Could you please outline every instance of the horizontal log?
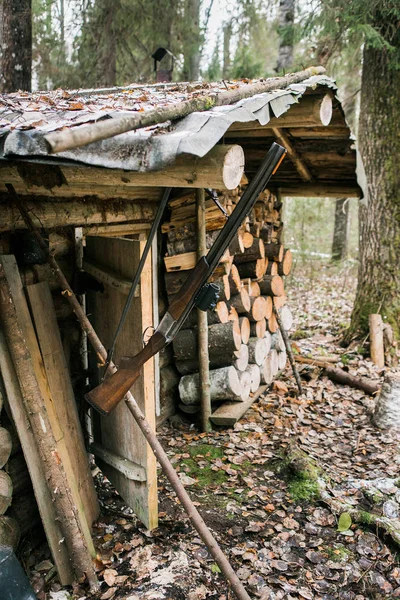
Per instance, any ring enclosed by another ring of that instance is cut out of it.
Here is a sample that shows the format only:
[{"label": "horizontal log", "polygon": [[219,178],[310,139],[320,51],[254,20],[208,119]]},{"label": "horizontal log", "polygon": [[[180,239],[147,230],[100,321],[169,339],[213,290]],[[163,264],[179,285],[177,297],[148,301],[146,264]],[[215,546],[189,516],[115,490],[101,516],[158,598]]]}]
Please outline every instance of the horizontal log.
[{"label": "horizontal log", "polygon": [[250,322],[248,318],[243,316],[239,318],[239,322],[241,334],[241,336],[243,344],[247,344],[250,337]]},{"label": "horizontal log", "polygon": [[[234,321],[228,321],[228,323],[212,325],[208,326],[209,348],[210,360],[214,355],[232,353],[240,348],[241,344],[241,336],[239,323]],[[190,329],[185,330],[180,330],[174,338],[173,343],[174,354],[177,360],[182,360],[192,359],[197,357],[197,331]]]},{"label": "horizontal log", "polygon": [[[41,229],[61,228],[66,226],[83,227],[89,224],[121,223],[131,221],[151,223],[155,217],[156,208],[155,204],[133,202],[129,201],[122,203],[111,200],[103,206],[95,201],[45,202],[24,198],[27,209],[36,225]],[[0,202],[0,232],[28,228],[15,206],[6,202]]]},{"label": "horizontal log", "polygon": [[[239,184],[244,171],[244,153],[242,147],[236,145],[218,145],[202,158],[187,154],[178,156],[172,164],[159,171],[140,172],[72,165],[68,166],[44,165],[32,165],[25,163],[22,169],[14,163],[0,166],[0,179],[13,184],[18,193],[29,193],[33,188],[39,188],[36,193],[43,194],[42,190],[48,189],[59,195],[63,191],[65,196],[72,195],[86,195],[89,188],[91,195],[108,193],[108,197],[125,196],[132,198],[137,188],[154,188],[165,187],[233,189]],[[119,195],[112,189],[119,190]]]},{"label": "horizontal log", "polygon": [[[211,369],[215,369],[232,366],[239,371],[244,371],[248,365],[248,345],[242,344],[239,350],[229,353],[221,353],[211,354],[209,363]],[[175,361],[175,365],[178,371],[181,375],[185,375],[198,372],[199,365],[197,357],[189,359]]]},{"label": "horizontal log", "polygon": [[246,372],[248,372],[250,376],[250,392],[255,393],[258,389],[260,385],[261,381],[261,377],[260,368],[257,364],[249,364],[246,370]]},{"label": "horizontal log", "polygon": [[278,274],[282,276],[286,276],[290,274],[292,266],[293,261],[293,257],[292,253],[290,249],[286,249],[284,252],[284,256],[282,260],[282,261],[279,262],[278,267]]},{"label": "horizontal log", "polygon": [[268,296],[282,296],[284,293],[284,284],[281,276],[277,275],[269,276],[271,275],[264,275],[263,279],[259,283],[260,290],[263,295]]},{"label": "horizontal log", "polygon": [[247,249],[251,247],[253,243],[253,236],[250,232],[246,231],[244,232],[243,232],[242,236],[244,248]]},{"label": "horizontal log", "polygon": [[[227,323],[229,320],[229,308],[225,302],[221,301],[216,304],[215,309],[209,310],[207,311],[207,315],[208,325],[214,325],[220,323]],[[183,330],[192,329],[196,329],[198,325],[198,316],[196,310],[192,309],[188,316],[185,320],[181,329]]]},{"label": "horizontal log", "polygon": [[1,470],[0,473],[0,515],[4,514],[11,504],[12,500],[13,487],[11,478],[5,471]]},{"label": "horizontal log", "polygon": [[274,307],[278,310],[283,307],[286,304],[287,300],[287,296],[285,295],[281,295],[283,296],[274,296],[273,299],[273,303]]},{"label": "horizontal log", "polygon": [[245,248],[243,253],[235,255],[234,260],[234,264],[239,264],[257,260],[258,259],[262,259],[265,257],[264,242],[259,238],[253,238],[253,242],[251,246],[247,248]]},{"label": "horizontal log", "polygon": [[[168,256],[173,256],[173,255],[196,251],[197,247],[197,240],[194,232],[190,237],[186,237],[182,239],[177,239],[172,242],[167,242],[167,250]],[[206,232],[206,247],[210,248],[217,238],[220,232],[217,229],[216,231]]]},{"label": "horizontal log", "polygon": [[249,356],[248,347],[246,344],[242,344],[239,350],[235,351],[230,354],[224,354],[220,353],[215,355],[210,363],[212,367],[233,366],[239,371],[243,371],[247,368],[249,360]]},{"label": "horizontal log", "polygon": [[274,261],[269,261],[267,265],[265,274],[270,276],[274,276],[278,274],[278,263]]},{"label": "horizontal log", "polygon": [[8,460],[11,454],[12,448],[12,439],[11,435],[8,430],[3,427],[0,427],[0,468],[4,467]]},{"label": "horizontal log", "polygon": [[272,312],[271,316],[267,319],[268,329],[270,333],[274,333],[278,331],[279,327],[276,317],[274,312]]},{"label": "horizontal log", "polygon": [[288,128],[304,127],[308,126],[313,127],[326,127],[331,121],[333,112],[332,105],[332,98],[330,94],[324,95],[313,95],[305,96],[300,99],[299,103],[291,105],[288,111],[281,115],[277,118],[273,117],[266,125],[260,125],[257,121],[243,122],[235,122],[223,136],[227,138],[237,136],[232,134],[261,130],[265,131],[275,127]]},{"label": "horizontal log", "polygon": [[286,366],[287,361],[287,357],[286,348],[284,351],[278,352],[278,367],[280,371],[284,370]]},{"label": "horizontal log", "polygon": [[[242,399],[243,388],[239,380],[238,374],[234,367],[229,366],[220,369],[210,370],[209,374],[210,384],[210,396],[212,401],[222,400],[241,401]],[[199,373],[193,374],[182,377],[179,383],[179,394],[181,401],[185,404],[199,404],[201,396],[201,383],[199,379]]]},{"label": "horizontal log", "polygon": [[248,293],[245,288],[241,288],[240,292],[237,294],[230,297],[229,306],[235,308],[239,315],[245,314],[250,312],[251,306],[251,301]]},{"label": "horizontal log", "polygon": [[15,163],[2,161],[0,165],[0,192],[6,192],[5,183],[12,184],[17,193],[22,195],[55,198],[74,198],[95,197],[101,200],[106,200],[118,198],[124,201],[156,202],[160,200],[165,184],[149,187],[134,185],[124,180],[128,171],[77,165],[63,166],[46,164],[22,162]]},{"label": "horizontal log", "polygon": [[261,339],[256,337],[254,338],[250,338],[248,343],[249,353],[249,362],[261,366],[264,362],[268,354],[267,349],[267,345],[264,338]]},{"label": "horizontal log", "polygon": [[259,259],[255,261],[246,262],[241,264],[236,264],[241,279],[246,278],[256,279],[258,280],[262,278],[265,272],[266,268],[266,261],[263,259]]},{"label": "horizontal log", "polygon": [[280,311],[280,316],[283,326],[286,331],[288,331],[292,328],[293,324],[293,317],[292,313],[290,309],[286,304]]},{"label": "horizontal log", "polygon": [[231,269],[229,275],[229,280],[231,296],[240,292],[241,286],[242,288],[240,276],[236,265],[232,263]]},{"label": "horizontal log", "polygon": [[251,389],[251,376],[249,372],[243,371],[238,373],[240,383],[242,387],[241,400],[242,402],[246,402],[248,399],[250,395]]},{"label": "horizontal log", "polygon": [[275,262],[280,262],[283,258],[284,252],[284,248],[282,244],[276,243],[266,243],[264,244],[265,250],[265,256],[270,260],[277,261]]},{"label": "horizontal log", "polygon": [[286,182],[278,188],[282,197],[312,197],[351,198],[362,198],[362,193],[361,189],[356,183],[345,185],[339,185],[332,181],[333,182],[306,184],[296,183],[290,184]]},{"label": "horizontal log", "polygon": [[279,329],[275,333],[271,334],[271,348],[275,349],[279,352],[284,352],[285,350],[285,346],[283,338],[281,333]]},{"label": "horizontal log", "polygon": [[251,308],[248,313],[250,321],[260,321],[266,317],[268,311],[268,307],[266,298],[262,296],[256,297],[250,297]]},{"label": "horizontal log", "polygon": [[324,369],[324,374],[331,380],[344,385],[358,389],[360,389],[366,393],[373,396],[379,392],[380,386],[379,384],[364,377],[353,376],[342,369],[333,367],[327,362],[294,354],[295,361],[299,363],[320,367]]},{"label": "horizontal log", "polygon": [[250,322],[250,335],[253,337],[263,338],[267,329],[267,325],[266,320],[264,317],[262,320],[254,322]]}]

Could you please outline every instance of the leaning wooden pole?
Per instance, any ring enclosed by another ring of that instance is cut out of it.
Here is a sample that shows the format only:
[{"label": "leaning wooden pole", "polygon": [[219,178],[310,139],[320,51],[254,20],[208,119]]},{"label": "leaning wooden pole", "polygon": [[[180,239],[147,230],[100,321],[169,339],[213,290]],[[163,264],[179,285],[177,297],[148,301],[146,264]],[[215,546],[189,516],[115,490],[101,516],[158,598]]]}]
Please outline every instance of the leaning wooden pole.
[{"label": "leaning wooden pole", "polygon": [[[203,432],[211,431],[212,427],[210,422],[211,410],[210,382],[209,369],[208,332],[208,320],[207,311],[197,310],[198,336],[198,351],[199,373],[201,413],[201,423]],[[205,201],[205,194],[204,189],[196,189],[196,196],[197,228],[197,260],[206,255],[207,251],[206,242]]]},{"label": "leaning wooden pole", "polygon": [[[196,530],[206,545],[239,600],[251,600],[235,572],[191,500],[150,425],[129,391],[124,398],[126,405],[136,421],[164,471]],[[19,209],[24,220],[28,227],[32,232],[41,248],[47,253],[47,260],[53,269],[61,287],[63,295],[71,305],[74,312],[82,328],[86,333],[96,353],[104,365],[107,358],[107,352],[83,310],[54,257],[50,255],[45,242],[31,218],[29,213],[11,185],[7,185],[8,190]],[[110,362],[109,369],[110,374],[116,372],[117,368],[114,364]]]},{"label": "leaning wooden pole", "polygon": [[286,331],[284,327],[278,311],[274,305],[273,309],[279,328],[280,329],[285,346],[288,358],[292,368],[293,373],[300,395],[304,394],[303,393],[300,377],[296,366],[292,350],[288,336]]},{"label": "leaning wooden pole", "polygon": [[131,116],[101,120],[89,125],[83,125],[50,133],[44,136],[49,148],[49,153],[57,153],[86,145],[93,142],[113,137],[125,132],[172,120],[180,119],[196,111],[207,111],[216,106],[229,105],[257,94],[285,88],[292,84],[301,82],[310,77],[325,73],[325,67],[318,66],[309,68],[299,72],[282,77],[270,78],[268,80],[213,94],[198,95],[191,99],[173,104],[168,104],[164,107],[136,113]]}]

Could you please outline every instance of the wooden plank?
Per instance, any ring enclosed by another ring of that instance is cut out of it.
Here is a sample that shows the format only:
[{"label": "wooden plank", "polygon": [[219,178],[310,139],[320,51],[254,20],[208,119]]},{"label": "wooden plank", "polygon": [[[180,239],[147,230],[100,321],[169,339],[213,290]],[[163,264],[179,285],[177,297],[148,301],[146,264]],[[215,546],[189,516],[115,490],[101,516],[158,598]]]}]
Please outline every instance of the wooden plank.
[{"label": "wooden plank", "polygon": [[145,469],[139,465],[108,450],[96,443],[91,443],[90,448],[91,452],[97,457],[124,475],[128,479],[136,481],[145,482],[147,478]]},{"label": "wooden plank", "polygon": [[[189,270],[194,268],[197,262],[197,255],[195,251],[181,254],[177,254],[172,256],[166,256],[164,259],[165,266],[167,272],[176,271]],[[220,260],[220,264],[223,263],[229,263],[231,258],[229,251],[230,250],[226,250]]]},{"label": "wooden plank", "polygon": [[[111,287],[119,291],[123,294],[128,295],[132,285],[132,281],[122,277],[115,273],[110,269],[87,260],[83,260],[83,269],[88,273],[107,286]],[[139,285],[138,285],[135,292],[135,297],[139,297]]]},{"label": "wooden plank", "polygon": [[[133,420],[125,403],[120,403],[110,416],[96,418],[94,425],[94,441],[107,450],[143,467],[146,473],[146,482],[130,480],[107,463],[98,458],[95,460],[126,502],[149,529],[156,528],[158,521],[156,460],[137,425]],[[134,299],[123,329],[118,339],[114,357],[117,365],[121,357],[136,355],[141,349],[143,331],[153,324],[151,252],[149,254],[140,281],[140,297]],[[145,239],[139,241],[117,238],[89,237],[86,241],[85,259],[105,266],[124,278],[129,279],[133,277],[145,244]],[[127,298],[117,290],[108,287],[107,294],[88,293],[88,308],[94,328],[107,348],[110,344]],[[155,402],[154,361],[150,360],[144,366],[141,374],[131,390],[138,404],[153,428],[155,428]],[[92,365],[97,362],[96,357],[91,355]]]},{"label": "wooden plank", "polygon": [[91,525],[99,517],[100,511],[81,428],[74,395],[56,317],[52,296],[47,282],[42,282],[27,287],[28,295],[42,357],[51,395],[54,400],[54,415],[50,413],[50,419],[56,421],[56,428],[61,430],[61,439],[57,439],[57,443],[77,509],[83,512],[81,519],[85,529],[87,524]]},{"label": "wooden plank", "polygon": [[83,236],[96,236],[117,237],[121,237],[138,233],[147,232],[151,227],[151,223],[121,223],[123,224],[94,225],[83,228]]},{"label": "wooden plank", "polygon": [[217,425],[234,425],[245,413],[250,407],[266,390],[269,386],[261,386],[256,393],[243,402],[228,402],[221,405],[217,410],[213,412],[210,418],[213,423]]},{"label": "wooden plank", "polygon": [[48,480],[45,465],[42,459],[40,449],[32,427],[13,362],[8,349],[4,333],[0,329],[0,367],[7,395],[8,404],[17,430],[29,471],[41,517],[49,545],[62,585],[70,585],[74,579],[72,567],[64,537],[61,524],[57,517],[56,505],[53,500],[53,496],[49,487],[43,484]]}]

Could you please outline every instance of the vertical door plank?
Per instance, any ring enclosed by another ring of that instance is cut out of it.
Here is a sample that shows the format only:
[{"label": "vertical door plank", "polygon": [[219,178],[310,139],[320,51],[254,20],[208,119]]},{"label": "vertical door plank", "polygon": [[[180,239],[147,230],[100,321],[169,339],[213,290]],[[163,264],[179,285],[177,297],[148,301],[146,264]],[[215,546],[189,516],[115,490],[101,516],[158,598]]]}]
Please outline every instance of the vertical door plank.
[{"label": "vertical door plank", "polygon": [[[146,482],[131,481],[111,466],[96,458],[97,463],[125,501],[150,530],[158,526],[156,459],[128,409],[122,401],[109,417],[97,417],[94,421],[94,433],[95,441],[112,452],[141,466],[146,470],[147,478]],[[140,295],[134,299],[123,329],[119,336],[113,361],[117,364],[122,356],[135,356],[141,349],[144,330],[153,323],[152,281],[151,252],[146,262],[140,281]],[[113,271],[121,277],[132,279],[137,267],[145,242],[118,238],[88,237],[85,253],[86,258]],[[110,345],[125,303],[126,296],[106,285],[103,293],[96,292],[88,294],[88,314],[97,333],[106,347]],[[155,403],[154,360],[150,360],[144,366],[141,374],[131,390],[138,404],[152,426],[155,427]],[[98,368],[97,382],[103,373]],[[92,355],[92,364],[96,361]]]}]

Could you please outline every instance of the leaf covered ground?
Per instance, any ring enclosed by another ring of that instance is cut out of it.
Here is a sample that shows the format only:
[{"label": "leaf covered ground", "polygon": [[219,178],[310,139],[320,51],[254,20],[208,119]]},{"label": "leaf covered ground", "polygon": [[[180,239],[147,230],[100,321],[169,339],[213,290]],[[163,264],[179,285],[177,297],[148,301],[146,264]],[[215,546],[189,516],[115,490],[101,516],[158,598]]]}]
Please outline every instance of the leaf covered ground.
[{"label": "leaf covered ground", "polygon": [[[400,497],[398,438],[394,432],[377,430],[371,423],[372,399],[361,392],[321,378],[319,369],[303,367],[304,396],[297,400],[293,379],[288,368],[281,377],[282,383],[257,400],[242,420],[230,429],[219,428],[210,434],[199,434],[196,425],[177,419],[161,428],[158,436],[203,518],[214,534],[252,597],[264,599],[363,600],[400,597],[400,549],[389,536],[371,525],[354,523],[347,512],[339,519],[319,497],[316,479],[294,469],[290,459],[292,445],[310,458],[324,479],[331,496],[363,511],[398,520]],[[97,477],[103,512],[94,530],[98,554],[97,567],[101,588],[94,596],[82,585],[70,590],[62,589],[51,576],[51,562],[40,563],[36,552],[27,563],[39,599],[117,599],[231,600],[233,596],[213,559],[193,528],[164,475],[159,478],[160,519],[158,529],[148,533],[99,473]],[[341,332],[348,322],[356,283],[350,271],[319,264],[305,269],[296,269],[290,284],[290,304],[295,314],[294,340],[301,354],[316,356],[337,356],[339,365],[356,374],[379,380],[382,375],[363,355],[361,344],[344,350],[339,344]]]}]

